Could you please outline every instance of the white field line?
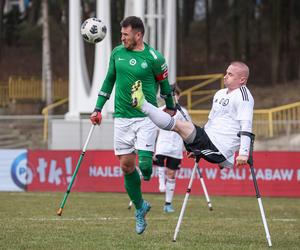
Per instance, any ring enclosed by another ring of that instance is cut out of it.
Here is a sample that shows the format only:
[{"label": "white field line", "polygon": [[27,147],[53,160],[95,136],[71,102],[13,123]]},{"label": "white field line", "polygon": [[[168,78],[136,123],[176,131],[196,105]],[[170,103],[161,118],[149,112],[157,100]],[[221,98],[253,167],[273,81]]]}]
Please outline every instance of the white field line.
[{"label": "white field line", "polygon": [[292,218],[288,219],[282,218],[275,218],[271,220],[275,221],[290,222],[294,222],[298,221],[298,219]]},{"label": "white field line", "polygon": [[[130,216],[132,217],[121,217],[123,218],[115,217],[104,217],[86,218],[82,217],[76,218],[68,217],[70,218],[58,217],[53,218],[45,217],[35,217],[27,218],[27,220],[34,221],[104,221],[123,220],[133,220],[135,216]],[[157,217],[152,217],[152,216],[147,218],[148,221],[166,220],[178,220],[178,217],[173,216]],[[289,222],[295,222],[299,221],[298,219],[294,218],[288,218],[290,219],[284,218],[274,218],[270,220],[272,221]],[[226,220],[233,220],[231,221],[238,220],[236,219],[238,218],[223,218]],[[187,219],[190,217],[186,216],[185,218]],[[239,220],[241,220],[241,218],[238,219]],[[247,220],[246,217],[245,220]]]},{"label": "white field line", "polygon": [[[133,220],[134,218],[134,216],[130,217],[121,217],[123,218],[115,217],[105,217],[87,218],[78,217],[80,218],[65,218],[59,217],[55,218],[43,217],[35,217],[29,218],[26,220],[35,221],[103,221],[122,220]],[[166,219],[171,220],[169,219],[176,220],[179,218],[175,217],[150,217],[152,218],[147,218],[147,221],[166,220]]]},{"label": "white field line", "polygon": [[60,217],[55,218],[39,217],[34,217],[32,218],[28,218],[28,220],[35,221],[103,221],[114,220],[118,220],[121,218],[110,217],[106,217],[88,218],[58,218]]},{"label": "white field line", "polygon": [[[288,218],[290,219],[284,218],[273,218],[269,220],[274,221],[289,222],[297,222],[298,220],[299,219],[293,218]],[[224,218],[224,220],[230,220],[232,221],[237,220],[241,221],[239,220],[250,220],[247,218],[236,218],[226,217],[228,218]],[[259,220],[258,218],[255,220]],[[266,218],[267,220],[268,222],[268,218]]]}]

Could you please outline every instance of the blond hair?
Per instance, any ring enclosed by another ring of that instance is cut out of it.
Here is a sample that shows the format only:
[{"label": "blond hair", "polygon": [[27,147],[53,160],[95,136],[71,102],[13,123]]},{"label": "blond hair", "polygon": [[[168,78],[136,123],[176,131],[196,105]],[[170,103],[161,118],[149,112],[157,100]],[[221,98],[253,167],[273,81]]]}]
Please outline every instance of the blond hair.
[{"label": "blond hair", "polygon": [[240,61],[234,61],[229,64],[231,65],[239,68],[239,72],[242,78],[243,76],[245,79],[245,83],[244,81],[245,85],[249,77],[249,67],[244,63]]}]

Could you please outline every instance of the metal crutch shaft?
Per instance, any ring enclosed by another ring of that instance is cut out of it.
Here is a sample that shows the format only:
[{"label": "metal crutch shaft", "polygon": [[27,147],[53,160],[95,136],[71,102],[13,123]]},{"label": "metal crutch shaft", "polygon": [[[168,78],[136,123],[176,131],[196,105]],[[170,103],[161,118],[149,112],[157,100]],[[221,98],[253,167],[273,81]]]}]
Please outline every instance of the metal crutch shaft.
[{"label": "metal crutch shaft", "polygon": [[74,172],[72,176],[71,180],[68,186],[67,191],[66,191],[63,199],[60,205],[60,207],[57,212],[57,215],[60,216],[62,215],[63,209],[67,199],[72,187],[74,181],[76,177],[77,173],[79,169],[83,158],[85,154],[86,149],[90,140],[92,133],[94,129],[95,125],[92,125],[92,126],[88,134],[88,136],[85,143],[81,154]]},{"label": "metal crutch shaft", "polygon": [[268,244],[269,247],[273,246],[272,245],[271,238],[268,227],[264,210],[262,200],[260,195],[256,178],[253,166],[251,165],[250,164],[250,168],[253,180],[254,186],[256,191],[256,195],[258,202],[260,211],[263,224],[265,231],[266,237]]},{"label": "metal crutch shaft", "polygon": [[254,186],[256,192],[256,196],[258,201],[260,211],[263,224],[265,232],[268,245],[270,248],[272,246],[271,237],[270,235],[268,226],[264,210],[261,197],[258,186],[254,169],[253,164],[253,147],[255,136],[254,134],[249,132],[243,131],[242,131],[238,133],[238,136],[244,135],[249,137],[250,139],[250,149],[248,161],[247,163],[249,164],[252,177]]},{"label": "metal crutch shaft", "polygon": [[[198,165],[197,169],[200,179],[200,181],[207,203],[209,210],[211,211],[213,210],[210,198],[208,194],[206,186],[200,169],[199,170],[199,166]],[[188,119],[186,115],[183,111],[179,103],[178,102],[174,102],[176,103],[176,109],[179,110],[182,115],[185,119],[187,122],[188,120]]]},{"label": "metal crutch shaft", "polygon": [[200,179],[200,180],[204,193],[207,203],[209,210],[211,211],[213,210],[209,195],[208,194],[204,180],[200,169],[198,165],[197,167],[197,169]]},{"label": "metal crutch shaft", "polygon": [[191,190],[192,185],[196,169],[198,168],[198,161],[200,160],[195,160],[195,164],[192,171],[190,179],[186,193],[181,210],[180,214],[175,230],[173,238],[173,242],[176,242],[176,239],[179,232],[180,227],[183,217],[187,203]]}]

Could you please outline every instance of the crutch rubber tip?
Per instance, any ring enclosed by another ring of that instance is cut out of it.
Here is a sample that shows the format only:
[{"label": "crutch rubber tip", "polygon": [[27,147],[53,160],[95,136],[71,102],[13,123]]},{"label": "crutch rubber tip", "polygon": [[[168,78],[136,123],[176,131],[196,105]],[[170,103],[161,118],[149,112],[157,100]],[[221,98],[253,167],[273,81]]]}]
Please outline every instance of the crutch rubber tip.
[{"label": "crutch rubber tip", "polygon": [[211,207],[208,208],[210,209],[208,210],[213,211],[213,208]]},{"label": "crutch rubber tip", "polygon": [[128,206],[128,210],[132,209],[131,208],[131,206]]},{"label": "crutch rubber tip", "polygon": [[173,238],[172,242],[176,242],[175,238],[174,240]]},{"label": "crutch rubber tip", "polygon": [[59,208],[58,212],[57,210],[57,215],[59,216],[63,215],[62,214],[63,209],[61,208]]}]

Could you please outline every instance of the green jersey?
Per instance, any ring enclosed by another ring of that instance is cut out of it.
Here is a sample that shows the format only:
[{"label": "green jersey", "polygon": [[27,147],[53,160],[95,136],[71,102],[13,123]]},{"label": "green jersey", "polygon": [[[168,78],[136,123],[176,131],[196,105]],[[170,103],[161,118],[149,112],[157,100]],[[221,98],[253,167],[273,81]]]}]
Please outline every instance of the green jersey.
[{"label": "green jersey", "polygon": [[131,91],[131,87],[137,80],[141,80],[143,84],[143,90],[146,100],[157,107],[157,102],[156,95],[159,82],[161,89],[161,94],[167,96],[166,103],[168,108],[173,108],[173,104],[170,87],[167,76],[168,76],[168,69],[164,58],[160,53],[144,43],[144,51],[134,51],[126,49],[123,45],[118,46],[113,50],[110,58],[108,71],[98,96],[96,107],[96,109],[101,110],[106,101],[110,95],[115,84],[115,101],[114,105],[115,109],[114,113],[114,117],[121,118],[126,118],[145,117],[146,115],[140,111],[132,107]]}]

